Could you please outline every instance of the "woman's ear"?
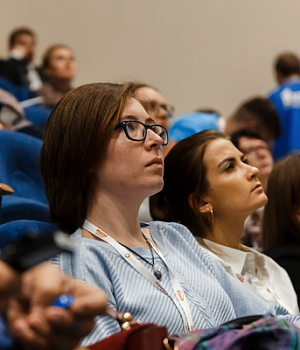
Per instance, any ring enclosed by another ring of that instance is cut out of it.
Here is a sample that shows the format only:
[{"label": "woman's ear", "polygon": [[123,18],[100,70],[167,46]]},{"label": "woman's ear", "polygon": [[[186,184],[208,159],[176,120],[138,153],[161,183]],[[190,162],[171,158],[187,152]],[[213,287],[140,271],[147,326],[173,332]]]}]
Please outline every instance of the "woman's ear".
[{"label": "woman's ear", "polygon": [[193,200],[194,198],[194,193],[193,193],[189,195],[189,204],[192,209],[198,212],[205,214],[206,213],[210,213],[212,209],[211,203],[206,202],[202,197],[198,203],[197,207],[196,208]]}]

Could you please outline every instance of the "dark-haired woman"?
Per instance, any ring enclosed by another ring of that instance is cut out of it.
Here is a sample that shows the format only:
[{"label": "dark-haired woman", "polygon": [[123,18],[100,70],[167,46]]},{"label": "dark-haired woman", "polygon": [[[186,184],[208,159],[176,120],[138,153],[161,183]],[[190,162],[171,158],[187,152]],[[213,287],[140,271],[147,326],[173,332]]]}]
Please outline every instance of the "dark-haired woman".
[{"label": "dark-haired woman", "polygon": [[244,286],[248,287],[269,301],[279,303],[288,309],[291,313],[299,314],[296,295],[286,271],[271,259],[256,251],[241,244],[241,236],[246,218],[254,211],[266,204],[267,198],[258,177],[258,169],[249,165],[245,156],[221,133],[210,130],[206,130],[181,141],[170,152],[165,159],[164,190],[152,197],[150,201],[154,220],[175,221],[187,226],[200,244],[207,249],[214,258],[221,263],[225,270]]},{"label": "dark-haired woman", "polygon": [[[55,261],[67,273],[100,287],[106,292],[111,306],[120,312],[129,312],[142,322],[153,322],[167,327],[170,333],[177,333],[185,330],[211,328],[234,318],[249,315],[270,313],[293,321],[300,326],[300,318],[289,314],[280,304],[269,303],[234,280],[224,270],[196,241],[190,232],[182,225],[159,222],[141,225],[138,219],[138,208],[145,198],[161,190],[163,186],[163,147],[168,141],[167,129],[156,124],[136,96],[134,84],[99,84],[81,86],[67,93],[56,105],[49,118],[41,154],[41,168],[53,221],[65,228],[76,231],[73,236],[78,245],[78,249],[73,256],[62,254]],[[110,317],[101,317],[92,333],[83,343],[93,343],[119,331],[120,327],[117,321]]]},{"label": "dark-haired woman", "polygon": [[296,153],[286,157],[276,163],[272,171],[269,179],[267,193],[269,200],[265,208],[264,218],[262,227],[263,231],[263,246],[266,254],[272,258],[287,271],[292,282],[298,298],[298,305],[300,301],[300,278],[299,274],[300,266],[300,153]]}]

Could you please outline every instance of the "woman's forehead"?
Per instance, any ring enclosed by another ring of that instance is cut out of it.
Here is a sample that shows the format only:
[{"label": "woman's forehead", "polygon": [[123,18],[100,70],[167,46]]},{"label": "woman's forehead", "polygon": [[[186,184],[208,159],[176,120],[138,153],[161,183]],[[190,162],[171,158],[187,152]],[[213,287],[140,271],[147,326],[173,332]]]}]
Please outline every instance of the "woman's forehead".
[{"label": "woman's forehead", "polygon": [[220,139],[213,140],[209,143],[206,149],[204,156],[204,160],[206,164],[211,164],[215,163],[217,164],[225,158],[230,157],[235,157],[238,156],[239,158],[242,153],[232,144],[232,142],[224,138],[218,138]]},{"label": "woman's forehead", "polygon": [[153,119],[149,115],[145,109],[139,101],[134,98],[130,98],[127,102],[121,116],[121,120],[125,120],[127,119],[140,121],[147,124],[151,123],[155,123]]}]

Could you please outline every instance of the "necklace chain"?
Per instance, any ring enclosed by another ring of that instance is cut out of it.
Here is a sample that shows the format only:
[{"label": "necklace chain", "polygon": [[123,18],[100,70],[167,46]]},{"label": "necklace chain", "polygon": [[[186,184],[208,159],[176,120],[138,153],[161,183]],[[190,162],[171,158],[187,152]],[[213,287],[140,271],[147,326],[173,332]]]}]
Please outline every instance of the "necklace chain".
[{"label": "necklace chain", "polygon": [[141,233],[146,242],[150,248],[150,250],[152,258],[152,263],[151,263],[142,256],[136,252],[134,250],[119,242],[119,244],[120,244],[136,255],[138,256],[147,263],[151,265],[154,271],[154,276],[159,280],[161,279],[162,275],[162,274],[159,270],[155,269],[154,262],[154,258],[153,249],[148,239],[143,233],[141,230]]}]

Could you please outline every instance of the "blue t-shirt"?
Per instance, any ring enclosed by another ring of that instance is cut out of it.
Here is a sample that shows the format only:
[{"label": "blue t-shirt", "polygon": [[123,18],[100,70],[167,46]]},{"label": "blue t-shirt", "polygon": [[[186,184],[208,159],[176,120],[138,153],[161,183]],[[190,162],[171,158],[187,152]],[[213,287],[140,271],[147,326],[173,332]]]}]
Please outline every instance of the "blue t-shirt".
[{"label": "blue t-shirt", "polygon": [[193,113],[187,114],[177,118],[176,119],[170,128],[169,133],[169,139],[172,141],[179,141],[199,132],[207,129],[218,130],[217,120],[219,115],[211,113],[203,113],[195,112]]},{"label": "blue t-shirt", "polygon": [[281,121],[281,135],[275,142],[273,154],[275,160],[299,150],[300,150],[300,78],[292,78],[280,86],[269,94],[269,98],[273,101]]}]

